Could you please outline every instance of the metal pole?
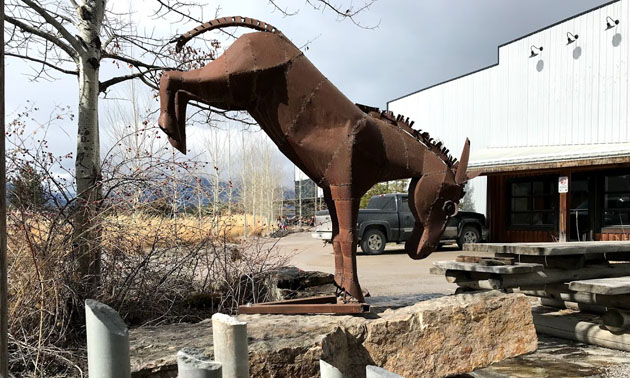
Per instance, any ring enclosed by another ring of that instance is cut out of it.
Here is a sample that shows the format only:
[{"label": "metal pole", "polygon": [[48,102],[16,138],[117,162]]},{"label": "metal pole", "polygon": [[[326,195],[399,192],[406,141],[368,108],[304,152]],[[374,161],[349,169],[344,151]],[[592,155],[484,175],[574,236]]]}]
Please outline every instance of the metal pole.
[{"label": "metal pole", "polygon": [[[4,101],[5,97],[4,74],[4,35],[2,31],[0,38],[0,46],[2,46],[2,52],[0,55],[0,378],[8,378],[8,292],[7,249],[6,220],[6,178],[5,155],[5,105]],[[0,0],[0,30],[4,31],[4,0]]]}]

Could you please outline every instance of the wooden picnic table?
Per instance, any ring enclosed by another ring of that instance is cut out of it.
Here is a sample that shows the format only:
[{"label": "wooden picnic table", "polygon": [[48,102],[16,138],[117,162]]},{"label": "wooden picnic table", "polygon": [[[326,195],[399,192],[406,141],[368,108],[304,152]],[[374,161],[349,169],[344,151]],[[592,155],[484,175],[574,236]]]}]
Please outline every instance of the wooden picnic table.
[{"label": "wooden picnic table", "polygon": [[528,243],[485,243],[465,244],[463,250],[473,252],[488,252],[502,255],[507,254],[518,255],[541,256],[556,256],[577,255],[596,254],[619,253],[630,253],[630,241],[595,241],[591,242],[564,242]]},{"label": "wooden picnic table", "polygon": [[[434,263],[433,274],[443,274],[448,282],[455,283],[459,286],[457,292],[484,289],[496,289],[520,292],[531,296],[540,297],[543,305],[571,309],[596,314],[605,327],[612,332],[609,336],[610,340],[618,340],[618,335],[630,333],[630,241],[603,241],[599,242],[534,243],[489,243],[467,244],[463,247],[465,252],[475,252],[494,253],[494,257],[482,257],[471,255],[458,256],[457,261],[441,261]],[[622,350],[630,350],[624,346]]]}]

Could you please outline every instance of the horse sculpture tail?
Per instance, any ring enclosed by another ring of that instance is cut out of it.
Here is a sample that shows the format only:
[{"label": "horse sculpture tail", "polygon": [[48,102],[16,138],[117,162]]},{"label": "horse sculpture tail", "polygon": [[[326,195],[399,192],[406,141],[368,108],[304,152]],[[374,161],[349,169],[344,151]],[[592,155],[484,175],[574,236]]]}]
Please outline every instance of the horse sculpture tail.
[{"label": "horse sculpture tail", "polygon": [[186,43],[193,38],[203,33],[216,29],[227,27],[237,27],[242,26],[260,31],[273,33],[283,37],[283,34],[278,29],[271,25],[261,21],[251,18],[236,16],[234,17],[225,17],[212,20],[198,26],[186,33],[175,38],[170,42],[176,42],[176,51],[179,52]]}]

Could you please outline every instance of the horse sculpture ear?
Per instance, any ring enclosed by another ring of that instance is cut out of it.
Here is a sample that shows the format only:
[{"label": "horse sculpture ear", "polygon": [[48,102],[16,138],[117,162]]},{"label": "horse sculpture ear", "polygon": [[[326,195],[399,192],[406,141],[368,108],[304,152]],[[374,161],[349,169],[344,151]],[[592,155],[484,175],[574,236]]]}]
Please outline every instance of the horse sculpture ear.
[{"label": "horse sculpture ear", "polygon": [[468,138],[467,138],[460,158],[456,173],[455,178],[456,183],[462,185],[469,179],[466,174],[469,158],[470,146],[470,142]]}]

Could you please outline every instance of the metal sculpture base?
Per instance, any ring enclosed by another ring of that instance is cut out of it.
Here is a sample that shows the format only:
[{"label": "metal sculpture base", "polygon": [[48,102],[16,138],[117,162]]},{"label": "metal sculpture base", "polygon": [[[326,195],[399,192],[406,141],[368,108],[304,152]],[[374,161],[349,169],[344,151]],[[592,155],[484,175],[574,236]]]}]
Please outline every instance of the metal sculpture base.
[{"label": "metal sculpture base", "polygon": [[273,302],[269,302],[239,306],[238,310],[239,314],[361,314],[370,312],[370,306],[366,303],[345,303],[339,299],[334,295],[328,296],[320,296]]}]

